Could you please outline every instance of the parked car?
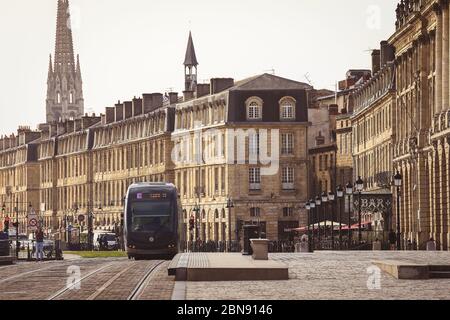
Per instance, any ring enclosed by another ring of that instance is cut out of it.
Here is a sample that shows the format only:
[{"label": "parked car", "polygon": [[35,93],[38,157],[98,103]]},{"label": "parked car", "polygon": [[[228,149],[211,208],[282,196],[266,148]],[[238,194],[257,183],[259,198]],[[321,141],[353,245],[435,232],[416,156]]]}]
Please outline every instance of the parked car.
[{"label": "parked car", "polygon": [[[118,244],[117,239],[115,233],[107,232],[94,232],[94,249],[97,250],[103,249],[104,250],[115,250],[118,248]],[[103,242],[101,243],[100,244],[99,239],[103,239],[101,238],[106,237],[108,246],[107,248],[103,248]]]}]

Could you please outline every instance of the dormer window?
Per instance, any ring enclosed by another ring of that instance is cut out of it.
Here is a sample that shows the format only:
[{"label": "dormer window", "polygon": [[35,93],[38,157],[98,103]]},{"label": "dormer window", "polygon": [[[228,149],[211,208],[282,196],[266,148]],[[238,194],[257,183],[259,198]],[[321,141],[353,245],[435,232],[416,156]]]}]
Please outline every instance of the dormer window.
[{"label": "dormer window", "polygon": [[260,98],[256,97],[255,97],[248,99],[246,103],[247,109],[247,120],[251,121],[255,121],[262,120],[262,108],[263,102]]},{"label": "dormer window", "polygon": [[283,98],[280,102],[280,119],[283,121],[290,121],[295,120],[295,114],[296,114],[295,110],[296,100],[290,97],[285,97],[287,98]]}]

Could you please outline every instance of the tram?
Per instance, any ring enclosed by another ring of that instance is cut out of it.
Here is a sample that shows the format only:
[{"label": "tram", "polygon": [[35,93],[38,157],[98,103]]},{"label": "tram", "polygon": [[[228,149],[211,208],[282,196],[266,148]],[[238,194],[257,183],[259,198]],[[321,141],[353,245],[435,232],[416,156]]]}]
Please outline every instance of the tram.
[{"label": "tram", "polygon": [[178,253],[180,249],[180,244],[183,242],[181,209],[176,188],[173,184],[165,183],[137,183],[131,185],[128,189],[125,200],[124,219],[124,242],[129,259],[139,260],[152,258],[158,256],[172,257]]}]

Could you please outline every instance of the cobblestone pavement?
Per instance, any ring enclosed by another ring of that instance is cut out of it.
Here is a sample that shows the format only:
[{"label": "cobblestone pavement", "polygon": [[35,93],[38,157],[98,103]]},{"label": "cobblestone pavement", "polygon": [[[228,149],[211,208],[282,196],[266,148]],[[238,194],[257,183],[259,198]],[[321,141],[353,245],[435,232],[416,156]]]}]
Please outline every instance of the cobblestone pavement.
[{"label": "cobblestone pavement", "polygon": [[[167,277],[167,267],[169,262],[157,261],[132,261],[122,258],[109,258],[107,259],[81,259],[69,261],[56,261],[40,263],[33,262],[29,263],[20,263],[16,265],[0,268],[0,300],[43,300],[47,299],[64,300],[126,300],[137,287],[142,288],[136,299],[171,299],[174,282],[174,277]],[[79,276],[74,278],[79,280],[79,288],[75,287],[70,290],[66,290],[69,277],[75,275],[68,272],[74,268],[80,271]]]},{"label": "cobblestone pavement", "polygon": [[381,289],[369,290],[367,284],[370,275],[368,271],[374,260],[397,260],[428,264],[450,263],[450,252],[389,252],[385,251],[375,252],[317,252],[313,254],[271,254],[271,258],[288,264],[290,269],[290,280],[286,281],[227,282],[186,282],[186,299],[191,300],[213,299],[222,300],[257,299],[264,300],[314,300],[334,299],[355,300],[378,299],[388,300],[397,299],[419,299],[423,300],[438,299],[450,300],[450,279],[412,280],[398,280],[389,275],[382,273],[380,281]]}]

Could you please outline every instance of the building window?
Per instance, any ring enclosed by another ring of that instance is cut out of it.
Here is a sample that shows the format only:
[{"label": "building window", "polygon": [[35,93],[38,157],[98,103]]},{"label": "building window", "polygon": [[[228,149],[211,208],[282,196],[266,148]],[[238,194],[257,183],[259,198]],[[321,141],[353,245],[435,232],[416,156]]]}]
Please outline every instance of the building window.
[{"label": "building window", "polygon": [[284,208],[283,209],[283,217],[293,217],[294,215],[294,208],[290,207],[286,207]]},{"label": "building window", "polygon": [[247,109],[247,120],[255,121],[256,120],[261,120],[262,118],[262,108],[263,102],[260,98],[256,97],[253,97],[248,99],[246,103]]},{"label": "building window", "polygon": [[282,186],[283,190],[293,190],[294,188],[294,168],[290,167],[284,167],[282,170]]},{"label": "building window", "polygon": [[294,135],[291,133],[287,133],[289,134],[283,134],[281,135],[282,139],[282,149],[281,151],[282,155],[291,155],[293,154],[294,140]]},{"label": "building window", "polygon": [[283,98],[280,102],[280,116],[281,120],[295,120],[295,106],[296,102],[295,99],[294,99],[290,97],[286,97],[288,98]]},{"label": "building window", "polygon": [[253,217],[261,217],[261,211],[259,207],[252,207],[254,208],[250,208],[250,216]]},{"label": "building window", "polygon": [[261,190],[261,173],[260,168],[250,168],[249,171],[249,178],[250,190]]},{"label": "building window", "polygon": [[260,145],[260,143],[259,134],[255,133],[249,135],[249,155],[251,156],[255,156],[259,155]]},{"label": "building window", "polygon": [[56,97],[57,103],[58,104],[62,103],[61,102],[61,94],[58,92]]}]

